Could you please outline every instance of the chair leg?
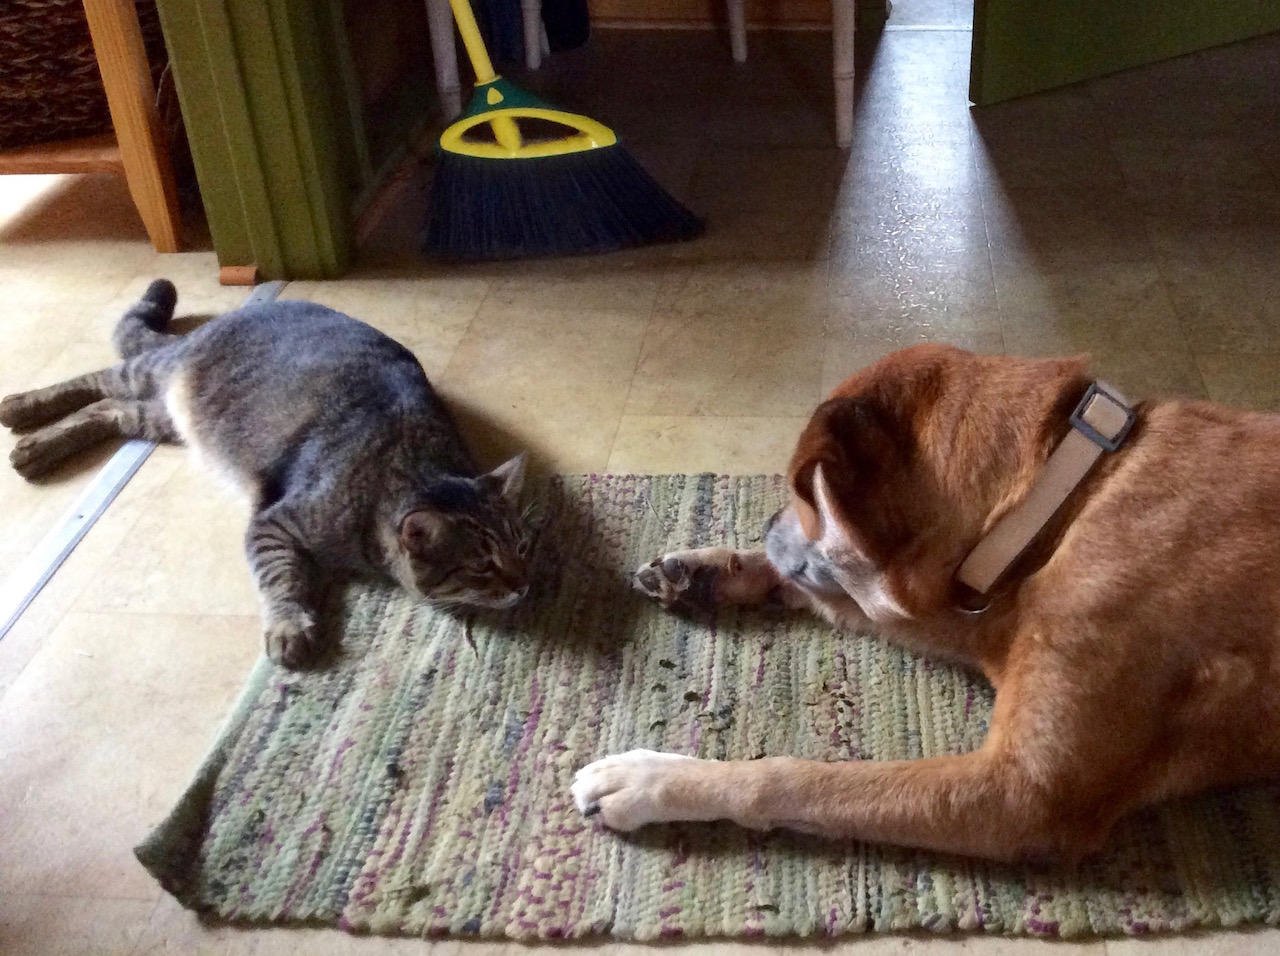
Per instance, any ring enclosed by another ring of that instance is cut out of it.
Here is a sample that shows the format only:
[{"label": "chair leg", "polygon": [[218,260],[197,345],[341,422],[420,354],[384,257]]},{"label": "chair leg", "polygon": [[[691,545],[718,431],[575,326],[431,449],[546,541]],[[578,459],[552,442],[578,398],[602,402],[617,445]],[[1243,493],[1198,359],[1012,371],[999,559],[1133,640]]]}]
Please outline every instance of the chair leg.
[{"label": "chair leg", "polygon": [[738,63],[746,63],[747,55],[747,37],[745,15],[745,0],[727,0],[728,17],[733,60]]},{"label": "chair leg", "polygon": [[835,90],[835,125],[837,146],[845,149],[851,146],[853,135],[854,79],[855,54],[854,49],[856,21],[856,0],[832,0],[833,56],[833,74]]},{"label": "chair leg", "polygon": [[429,32],[437,81],[438,93],[447,118],[451,120],[461,113],[462,105],[454,24],[448,0],[426,0]]},{"label": "chair leg", "polygon": [[529,70],[536,70],[540,68],[542,56],[542,31],[541,0],[521,0],[523,24],[526,65]]},{"label": "chair leg", "polygon": [[156,104],[156,93],[151,78],[140,26],[133,0],[85,0],[84,7],[130,192],[157,252],[178,252],[181,245],[181,220],[175,179],[169,155],[166,135]]}]

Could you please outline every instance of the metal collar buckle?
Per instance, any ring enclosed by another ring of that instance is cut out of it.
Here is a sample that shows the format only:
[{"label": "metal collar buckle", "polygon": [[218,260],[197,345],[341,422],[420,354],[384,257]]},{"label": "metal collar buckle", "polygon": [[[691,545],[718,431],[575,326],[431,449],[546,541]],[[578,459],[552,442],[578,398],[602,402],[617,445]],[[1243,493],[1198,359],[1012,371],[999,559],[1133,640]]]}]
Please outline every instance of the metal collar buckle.
[{"label": "metal collar buckle", "polygon": [[[1071,426],[1095,444],[1108,452],[1115,452],[1125,440],[1133,426],[1136,418],[1136,411],[1096,381],[1091,383],[1069,419]],[[1104,399],[1124,413],[1125,421],[1113,436],[1109,437],[1101,433],[1084,419],[1084,414],[1094,397]]]}]

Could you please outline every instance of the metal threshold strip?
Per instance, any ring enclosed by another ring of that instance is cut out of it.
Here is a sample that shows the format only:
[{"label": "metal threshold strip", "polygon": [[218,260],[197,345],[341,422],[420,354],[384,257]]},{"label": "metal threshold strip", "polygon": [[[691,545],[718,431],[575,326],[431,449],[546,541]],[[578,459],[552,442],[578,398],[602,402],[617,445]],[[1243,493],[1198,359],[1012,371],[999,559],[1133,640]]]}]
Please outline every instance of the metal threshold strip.
[{"label": "metal threshold strip", "polygon": [[[4,638],[36,597],[145,461],[155,447],[154,442],[131,440],[125,442],[92,479],[84,491],[54,527],[19,565],[0,589],[0,639]],[[286,285],[285,281],[273,281],[257,285],[246,299],[244,305],[275,300]]]}]

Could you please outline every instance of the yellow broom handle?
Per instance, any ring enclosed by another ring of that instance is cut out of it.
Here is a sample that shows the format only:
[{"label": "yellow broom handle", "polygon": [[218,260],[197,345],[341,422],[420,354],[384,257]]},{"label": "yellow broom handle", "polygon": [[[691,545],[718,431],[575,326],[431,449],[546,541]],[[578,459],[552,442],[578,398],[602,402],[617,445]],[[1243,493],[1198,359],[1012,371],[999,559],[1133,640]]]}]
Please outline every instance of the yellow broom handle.
[{"label": "yellow broom handle", "polygon": [[468,55],[473,67],[478,85],[489,83],[497,77],[484,44],[474,15],[467,0],[450,0],[450,4]]}]

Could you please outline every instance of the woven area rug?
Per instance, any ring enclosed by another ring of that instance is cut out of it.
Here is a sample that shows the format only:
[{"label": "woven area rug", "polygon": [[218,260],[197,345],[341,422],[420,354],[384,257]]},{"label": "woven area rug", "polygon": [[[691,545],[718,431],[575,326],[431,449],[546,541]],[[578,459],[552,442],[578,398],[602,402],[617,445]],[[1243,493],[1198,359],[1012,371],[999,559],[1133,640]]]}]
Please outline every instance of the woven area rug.
[{"label": "woven area rug", "polygon": [[733,612],[701,624],[665,614],[629,591],[629,573],[644,560],[675,547],[716,543],[750,546],[786,491],[778,477],[559,477],[543,488],[534,600],[507,618],[469,622],[435,612],[390,589],[350,589],[333,613],[342,648],[327,670],[297,675],[261,663],[204,767],[173,813],[137,851],[141,861],[181,903],[217,918],[258,923],[316,922],[380,934],[457,934],[521,938],[811,935],[921,928],[1055,936],[1119,934],[1280,921],[1280,790],[1252,788],[1175,803],[1124,822],[1100,858],[1076,870],[1024,869],[851,843],[836,845],[785,833],[757,835],[727,825],[665,827],[622,838],[577,815],[568,792],[575,769],[604,754],[641,746],[717,758],[788,754],[828,760],[912,758],[970,750],[982,741],[993,699],[989,686],[963,673],[910,655],[872,638],[839,634],[807,618]]}]

